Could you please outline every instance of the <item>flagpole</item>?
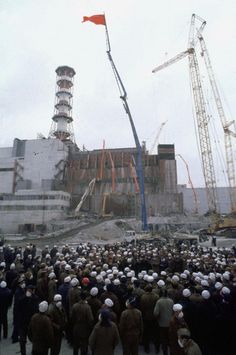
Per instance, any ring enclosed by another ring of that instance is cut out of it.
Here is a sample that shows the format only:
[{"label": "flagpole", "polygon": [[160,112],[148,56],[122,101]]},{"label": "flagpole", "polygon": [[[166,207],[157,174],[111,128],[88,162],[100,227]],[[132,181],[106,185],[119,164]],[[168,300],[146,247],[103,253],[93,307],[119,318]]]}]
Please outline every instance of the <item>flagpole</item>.
[{"label": "flagpole", "polygon": [[106,38],[107,52],[108,53],[112,52],[111,51],[111,49],[109,35],[107,26],[105,14],[104,12],[105,24]]},{"label": "flagpole", "polygon": [[124,108],[127,115],[128,115],[132,130],[137,150],[137,162],[136,171],[139,179],[140,191],[141,216],[142,222],[142,230],[148,230],[147,219],[146,208],[145,197],[145,193],[144,178],[142,162],[142,148],[140,144],[136,130],[130,110],[128,105],[127,98],[127,94],[124,86],[118,71],[113,60],[111,53],[111,49],[109,37],[108,30],[106,22],[105,14],[104,12],[105,26],[106,36],[107,50],[107,54],[112,67],[117,85],[120,92],[120,97],[123,103]]}]

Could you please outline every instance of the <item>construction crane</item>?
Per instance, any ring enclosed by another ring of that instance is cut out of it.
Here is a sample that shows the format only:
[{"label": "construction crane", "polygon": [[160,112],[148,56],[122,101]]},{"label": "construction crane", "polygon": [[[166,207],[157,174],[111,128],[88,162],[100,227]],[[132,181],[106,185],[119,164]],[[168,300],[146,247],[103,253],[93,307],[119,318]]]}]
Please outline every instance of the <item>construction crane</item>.
[{"label": "construction crane", "polygon": [[198,131],[200,149],[202,162],[203,172],[205,183],[209,210],[212,215],[215,215],[218,211],[217,198],[215,173],[209,132],[208,125],[208,118],[201,80],[199,67],[195,48],[196,44],[195,25],[195,19],[201,21],[201,25],[197,33],[201,33],[206,23],[199,17],[193,14],[191,20],[189,35],[188,49],[169,60],[160,66],[156,67],[152,72],[154,73],[188,56],[189,62],[189,67],[190,79],[193,95]]},{"label": "construction crane", "polygon": [[145,198],[145,192],[144,179],[142,161],[142,150],[136,130],[127,100],[127,93],[124,86],[118,71],[113,60],[111,53],[111,49],[108,31],[106,23],[105,24],[106,35],[107,49],[107,53],[115,78],[120,94],[121,101],[122,100],[125,111],[128,116],[131,126],[137,150],[137,163],[136,168],[138,179],[139,177],[140,193],[141,211],[142,228],[145,232],[148,230],[147,219],[146,207]]},{"label": "construction crane", "polygon": [[196,191],[193,185],[190,175],[190,173],[188,165],[186,161],[182,156],[181,154],[176,154],[176,156],[180,157],[180,158],[183,162],[185,165],[187,171],[188,177],[188,182],[191,188],[193,193],[195,209],[194,212],[196,214],[198,214],[198,203]]},{"label": "construction crane", "polygon": [[112,193],[116,192],[115,191],[115,167],[114,160],[113,160],[111,152],[109,151],[108,153],[111,165],[111,170],[112,186]]},{"label": "construction crane", "polygon": [[153,143],[150,150],[150,154],[152,154],[155,148],[158,144],[159,138],[162,131],[164,127],[168,120],[164,121],[166,122],[162,122],[157,134]]},{"label": "construction crane", "polygon": [[137,178],[137,174],[135,168],[134,168],[136,164],[134,156],[132,155],[131,159],[129,163],[131,174],[133,178],[135,190],[136,193],[140,193],[140,190]]},{"label": "construction crane", "polygon": [[232,143],[232,136],[236,136],[234,132],[230,130],[230,126],[235,122],[233,121],[227,121],[220,95],[216,81],[214,73],[208,51],[206,45],[205,41],[201,33],[199,33],[198,36],[201,48],[201,54],[204,59],[205,64],[207,71],[213,94],[216,105],[217,110],[220,118],[224,133],[224,140],[226,161],[227,171],[227,175],[229,186],[229,192],[231,207],[231,212],[236,212],[236,183],[235,174],[234,157]]},{"label": "construction crane", "polygon": [[79,213],[82,206],[87,197],[92,194],[95,186],[96,180],[96,178],[95,178],[91,180],[84,193],[82,196],[80,201],[75,210],[75,216],[79,216]]}]

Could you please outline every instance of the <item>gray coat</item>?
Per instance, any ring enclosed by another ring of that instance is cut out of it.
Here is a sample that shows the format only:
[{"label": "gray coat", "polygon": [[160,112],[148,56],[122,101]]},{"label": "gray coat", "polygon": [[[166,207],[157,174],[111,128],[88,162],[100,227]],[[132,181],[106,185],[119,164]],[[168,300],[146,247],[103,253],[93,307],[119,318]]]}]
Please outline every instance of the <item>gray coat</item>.
[{"label": "gray coat", "polygon": [[164,298],[161,297],[156,303],[154,310],[154,316],[157,317],[157,320],[160,327],[169,327],[170,322],[172,317],[174,303],[172,299],[163,297]]}]

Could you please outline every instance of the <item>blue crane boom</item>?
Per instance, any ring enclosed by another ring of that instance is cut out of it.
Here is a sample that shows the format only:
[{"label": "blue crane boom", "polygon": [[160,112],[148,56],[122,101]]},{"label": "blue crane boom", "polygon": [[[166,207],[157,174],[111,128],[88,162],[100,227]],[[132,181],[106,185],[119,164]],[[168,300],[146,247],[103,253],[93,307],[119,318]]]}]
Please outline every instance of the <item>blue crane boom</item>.
[{"label": "blue crane boom", "polygon": [[142,230],[147,231],[148,230],[147,219],[146,207],[145,198],[145,193],[144,180],[142,160],[142,148],[139,141],[137,133],[131,113],[129,107],[127,100],[127,93],[124,86],[118,71],[113,60],[111,53],[111,49],[108,31],[106,23],[105,24],[106,35],[107,49],[107,54],[112,67],[119,91],[121,100],[122,100],[125,111],[128,116],[131,126],[136,146],[137,150],[137,162],[136,169],[137,175],[139,179],[140,191],[141,214],[142,226]]}]

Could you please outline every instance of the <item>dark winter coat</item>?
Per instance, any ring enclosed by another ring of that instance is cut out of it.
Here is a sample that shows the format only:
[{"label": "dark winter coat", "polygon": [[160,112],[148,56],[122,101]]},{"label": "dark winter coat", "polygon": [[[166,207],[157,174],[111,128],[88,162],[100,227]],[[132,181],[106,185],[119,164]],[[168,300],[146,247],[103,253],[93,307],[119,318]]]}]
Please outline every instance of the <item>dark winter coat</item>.
[{"label": "dark winter coat", "polygon": [[73,305],[78,302],[79,302],[80,298],[80,296],[81,290],[77,287],[73,287],[69,289],[68,293],[68,297],[69,311],[71,313]]},{"label": "dark winter coat", "polygon": [[59,286],[58,291],[58,295],[59,293],[62,297],[62,304],[68,316],[69,314],[69,308],[68,293],[71,287],[70,283],[63,283],[63,284]]},{"label": "dark winter coat", "polygon": [[56,280],[52,279],[50,281],[49,279],[48,286],[48,303],[52,303],[55,295],[57,292],[57,284]]},{"label": "dark winter coat", "polygon": [[5,288],[1,288],[0,286],[0,324],[1,322],[1,314],[4,315],[7,313],[8,309],[10,306],[12,302],[12,297],[11,292],[7,287]]},{"label": "dark winter coat", "polygon": [[120,319],[119,330],[120,328],[120,334],[122,341],[125,341],[128,337],[129,341],[132,338],[135,342],[135,340],[139,340],[142,338],[143,330],[143,325],[142,314],[139,310],[135,308],[131,308],[126,310],[122,312]]},{"label": "dark winter coat", "polygon": [[71,318],[71,320],[73,328],[73,343],[75,347],[79,347],[80,341],[82,339],[88,339],[91,332],[94,319],[92,313],[91,308],[86,301],[81,300],[72,307]]},{"label": "dark winter coat", "polygon": [[156,303],[158,299],[158,295],[152,292],[146,292],[141,296],[140,303],[140,309],[142,313],[143,319],[145,321],[151,321],[155,319],[154,314],[154,310]]},{"label": "dark winter coat", "polygon": [[34,314],[38,312],[39,298],[35,295],[34,294],[30,297],[27,297],[25,294],[19,301],[19,310],[22,310],[20,314],[19,321],[19,327],[22,328],[27,329],[29,325],[31,319]]},{"label": "dark winter coat", "polygon": [[95,324],[96,322],[97,324],[98,319],[98,315],[99,311],[100,310],[102,306],[102,303],[97,297],[91,296],[87,299],[87,301],[91,308],[93,315]]},{"label": "dark winter coat", "polygon": [[89,338],[89,344],[92,351],[94,355],[112,355],[114,354],[114,350],[116,346],[119,342],[119,333],[116,325],[112,321],[110,327],[106,327],[102,326],[101,325],[99,321],[95,326]]},{"label": "dark winter coat", "polygon": [[179,346],[178,341],[178,337],[177,333],[180,328],[187,328],[187,325],[183,318],[180,320],[173,316],[170,322],[169,329],[169,339],[170,353],[173,355],[183,355],[184,353],[183,349]]},{"label": "dark winter coat", "polygon": [[5,277],[7,285],[8,288],[11,289],[13,281],[18,277],[18,272],[15,270],[8,270],[6,273],[6,277]]},{"label": "dark winter coat", "polygon": [[54,332],[54,336],[61,336],[62,332],[65,330],[66,324],[66,316],[65,312],[63,308],[59,309],[55,304],[50,304],[48,312],[48,314],[51,320],[53,326]]},{"label": "dark winter coat", "polygon": [[[216,333],[216,326],[217,308],[211,298],[207,300],[203,300],[203,302],[199,303],[197,309],[199,324],[201,325],[198,330],[198,342],[199,346],[203,349],[207,348],[208,351],[213,348],[216,341],[215,337]],[[207,343],[206,341],[207,338]]]},{"label": "dark winter coat", "polygon": [[44,300],[48,300],[48,284],[47,280],[45,276],[41,276],[43,277],[38,278],[37,283],[36,292],[41,301]]},{"label": "dark winter coat", "polygon": [[53,328],[52,323],[50,319],[46,314],[42,313],[36,313],[32,318],[30,322],[28,332],[28,336],[30,340],[32,343],[32,350],[36,352],[45,352],[50,348],[52,347],[54,338],[53,337]]}]

